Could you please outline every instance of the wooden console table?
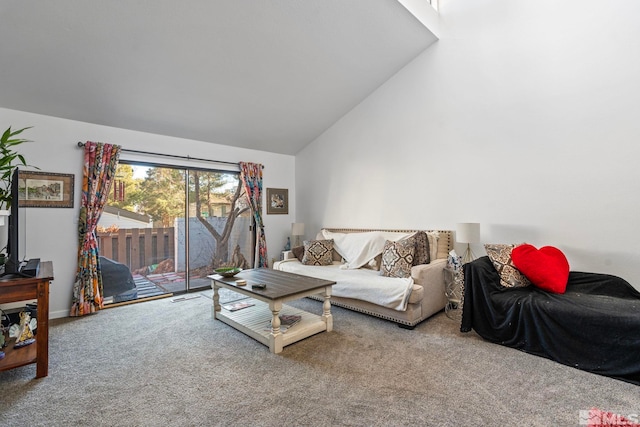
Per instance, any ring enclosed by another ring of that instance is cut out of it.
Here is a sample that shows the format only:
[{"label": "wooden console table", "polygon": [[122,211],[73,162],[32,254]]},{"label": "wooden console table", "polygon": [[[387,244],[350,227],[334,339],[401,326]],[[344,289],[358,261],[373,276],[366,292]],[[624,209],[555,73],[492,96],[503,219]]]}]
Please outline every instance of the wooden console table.
[{"label": "wooden console table", "polygon": [[48,376],[48,329],[49,307],[49,289],[50,283],[53,279],[53,269],[52,262],[41,262],[38,276],[31,278],[16,278],[4,280],[0,277],[0,304],[37,299],[37,326],[35,343],[18,349],[13,349],[14,339],[9,340],[8,345],[4,348],[5,356],[0,362],[0,371],[11,369],[36,362],[36,378]]}]

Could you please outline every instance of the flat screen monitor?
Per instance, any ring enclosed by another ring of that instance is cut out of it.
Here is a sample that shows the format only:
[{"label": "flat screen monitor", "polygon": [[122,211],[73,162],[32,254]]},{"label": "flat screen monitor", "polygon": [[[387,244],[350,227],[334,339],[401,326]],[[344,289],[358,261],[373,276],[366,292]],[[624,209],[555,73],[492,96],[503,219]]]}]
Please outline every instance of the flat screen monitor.
[{"label": "flat screen monitor", "polygon": [[8,219],[8,225],[7,260],[5,264],[5,275],[15,275],[19,274],[20,267],[19,252],[19,198],[18,194],[19,180],[19,170],[17,169],[13,172],[11,184],[11,200],[10,215]]}]

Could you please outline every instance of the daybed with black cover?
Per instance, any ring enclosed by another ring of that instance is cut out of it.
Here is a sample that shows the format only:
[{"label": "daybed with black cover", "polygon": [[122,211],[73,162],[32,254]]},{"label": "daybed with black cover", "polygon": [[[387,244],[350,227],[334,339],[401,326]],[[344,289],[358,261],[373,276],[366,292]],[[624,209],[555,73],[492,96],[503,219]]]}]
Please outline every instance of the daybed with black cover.
[{"label": "daybed with black cover", "polygon": [[640,293],[622,278],[610,275],[570,271],[564,293],[553,293],[535,286],[517,287],[506,287],[500,284],[500,275],[489,257],[485,256],[464,265],[464,300],[461,332],[474,330],[486,340],[554,360],[566,365],[640,385]]}]

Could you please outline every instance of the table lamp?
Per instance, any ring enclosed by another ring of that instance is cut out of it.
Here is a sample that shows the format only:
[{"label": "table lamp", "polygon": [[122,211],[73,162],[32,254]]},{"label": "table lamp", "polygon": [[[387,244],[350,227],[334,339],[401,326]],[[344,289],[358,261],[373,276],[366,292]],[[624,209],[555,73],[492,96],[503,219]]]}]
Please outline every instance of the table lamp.
[{"label": "table lamp", "polygon": [[291,233],[294,238],[294,246],[296,247],[301,245],[300,242],[300,236],[304,236],[304,223],[292,223],[292,229]]},{"label": "table lamp", "polygon": [[476,257],[470,247],[471,243],[480,243],[480,223],[458,223],[456,227],[456,241],[462,243],[467,243],[467,248],[462,258],[462,263],[467,263],[475,259]]}]

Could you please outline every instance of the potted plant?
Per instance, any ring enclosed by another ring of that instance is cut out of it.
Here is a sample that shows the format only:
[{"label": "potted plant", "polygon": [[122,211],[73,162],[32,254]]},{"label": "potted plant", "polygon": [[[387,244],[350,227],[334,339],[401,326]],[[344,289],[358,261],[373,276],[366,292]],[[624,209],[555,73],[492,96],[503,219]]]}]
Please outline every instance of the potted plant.
[{"label": "potted plant", "polygon": [[0,136],[0,215],[8,216],[11,203],[11,181],[14,170],[20,166],[28,166],[23,156],[16,151],[17,146],[25,142],[29,142],[29,140],[18,137],[17,136],[30,127],[23,128],[12,132],[10,127]]},{"label": "potted plant", "polygon": [[[0,227],[4,226],[6,217],[10,216],[10,209],[12,201],[11,194],[11,188],[13,173],[20,165],[24,166],[28,166],[24,157],[16,151],[16,147],[25,142],[29,142],[29,140],[17,136],[30,127],[23,128],[12,132],[10,127],[0,136]],[[4,265],[6,261],[6,246],[0,250],[0,266]]]}]

